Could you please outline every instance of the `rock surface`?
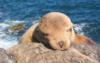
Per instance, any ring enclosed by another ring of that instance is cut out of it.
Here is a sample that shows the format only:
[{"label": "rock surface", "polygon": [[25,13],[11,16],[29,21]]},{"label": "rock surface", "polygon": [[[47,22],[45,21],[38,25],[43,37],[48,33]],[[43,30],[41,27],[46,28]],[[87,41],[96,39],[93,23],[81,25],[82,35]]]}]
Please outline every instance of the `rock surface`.
[{"label": "rock surface", "polygon": [[8,30],[12,32],[18,32],[24,30],[25,26],[25,24],[23,23],[20,23],[10,26]]},{"label": "rock surface", "polygon": [[99,47],[98,47],[95,45],[82,44],[78,46],[79,45],[73,45],[72,47],[65,51],[54,50],[46,48],[45,46],[40,43],[34,43],[30,44],[26,44],[28,45],[22,44],[20,44],[13,47],[9,49],[10,52],[15,55],[17,62],[18,63],[100,63],[100,52],[99,54],[100,50]]},{"label": "rock surface", "polygon": [[1,48],[0,49],[0,63],[16,63],[15,58],[12,54],[9,53],[5,50]]}]

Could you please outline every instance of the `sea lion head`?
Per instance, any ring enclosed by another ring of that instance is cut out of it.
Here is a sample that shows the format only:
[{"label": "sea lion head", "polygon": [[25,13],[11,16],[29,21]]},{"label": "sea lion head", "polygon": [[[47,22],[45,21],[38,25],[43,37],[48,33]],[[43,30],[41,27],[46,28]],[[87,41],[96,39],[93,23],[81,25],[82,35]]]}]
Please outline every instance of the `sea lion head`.
[{"label": "sea lion head", "polygon": [[69,17],[62,13],[58,12],[51,12],[49,13],[48,13],[41,18],[40,21],[39,26],[38,24],[38,29],[37,29],[39,33],[38,33],[37,37],[38,35],[37,40],[40,40],[38,41],[42,42],[46,44],[49,44],[51,48],[52,47],[54,49],[64,50],[69,48],[71,43],[74,39],[75,33],[74,35],[73,25]]}]

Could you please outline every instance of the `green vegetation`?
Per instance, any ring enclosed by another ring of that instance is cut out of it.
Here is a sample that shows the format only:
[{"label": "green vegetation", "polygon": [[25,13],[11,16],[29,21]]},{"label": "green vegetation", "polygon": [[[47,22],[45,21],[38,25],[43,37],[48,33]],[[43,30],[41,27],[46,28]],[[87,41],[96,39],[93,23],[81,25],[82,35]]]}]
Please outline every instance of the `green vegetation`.
[{"label": "green vegetation", "polygon": [[9,30],[11,30],[13,32],[20,31],[24,29],[25,25],[24,23],[20,23],[12,26],[10,26]]}]

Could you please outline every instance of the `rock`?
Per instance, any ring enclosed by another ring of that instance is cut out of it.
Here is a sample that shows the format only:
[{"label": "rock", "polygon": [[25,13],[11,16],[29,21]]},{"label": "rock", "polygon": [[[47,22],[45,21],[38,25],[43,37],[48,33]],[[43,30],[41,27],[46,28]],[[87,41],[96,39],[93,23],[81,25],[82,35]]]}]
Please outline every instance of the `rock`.
[{"label": "rock", "polygon": [[[83,44],[79,46],[75,45],[68,49],[69,50],[62,51],[49,49],[45,47],[45,46],[40,43],[34,43],[30,44],[24,45],[26,44],[20,44],[13,47],[8,50],[8,51],[16,56],[17,63],[100,63],[98,57],[97,58],[98,54],[96,52],[97,50],[95,49],[96,45],[85,45],[85,43],[83,47]],[[88,47],[85,47],[86,46]]]},{"label": "rock", "polygon": [[11,54],[9,53],[5,50],[1,48],[0,49],[0,63],[15,63],[16,61],[15,62],[15,57]]},{"label": "rock", "polygon": [[9,27],[9,31],[13,32],[17,32],[23,30],[24,30],[25,24],[23,23],[20,23],[13,25]]},{"label": "rock", "polygon": [[97,52],[99,63],[100,61],[100,44],[97,48]]},{"label": "rock", "polygon": [[96,45],[91,45],[83,43],[79,45],[74,45],[73,47],[83,54],[91,58],[91,59],[95,59],[95,60],[99,61],[98,51],[96,50],[98,50],[98,46]]}]

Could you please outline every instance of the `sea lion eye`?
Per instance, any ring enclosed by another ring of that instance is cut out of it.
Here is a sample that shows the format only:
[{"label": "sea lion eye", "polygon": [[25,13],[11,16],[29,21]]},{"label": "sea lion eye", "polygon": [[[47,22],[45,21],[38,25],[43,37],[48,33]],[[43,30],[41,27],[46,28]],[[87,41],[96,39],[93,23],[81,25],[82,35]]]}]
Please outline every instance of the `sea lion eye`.
[{"label": "sea lion eye", "polygon": [[72,29],[72,28],[70,28],[69,30],[71,33]]},{"label": "sea lion eye", "polygon": [[72,28],[71,28],[67,30],[67,32],[71,32],[72,30]]}]

